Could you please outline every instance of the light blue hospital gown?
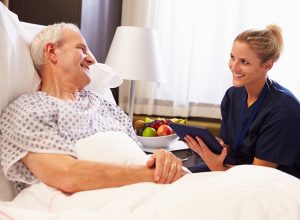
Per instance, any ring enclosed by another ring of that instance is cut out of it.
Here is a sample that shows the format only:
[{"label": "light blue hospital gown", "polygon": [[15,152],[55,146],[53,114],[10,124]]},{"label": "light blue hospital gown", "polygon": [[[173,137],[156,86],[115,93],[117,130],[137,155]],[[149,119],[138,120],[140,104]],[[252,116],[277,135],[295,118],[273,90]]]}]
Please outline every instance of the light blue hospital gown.
[{"label": "light blue hospital gown", "polygon": [[64,101],[48,95],[43,92],[38,92],[22,95],[14,101],[4,110],[0,120],[0,129],[1,133],[0,140],[0,145],[1,165],[4,173],[7,178],[17,183],[18,188],[23,188],[30,184],[37,182],[37,178],[30,172],[20,159],[24,157],[28,152],[59,153],[71,155],[76,158],[76,154],[74,146],[76,141],[89,136],[98,132],[109,131],[123,131],[136,141],[136,137],[129,118],[120,107],[113,103],[94,93],[87,90],[81,90],[78,101]]}]

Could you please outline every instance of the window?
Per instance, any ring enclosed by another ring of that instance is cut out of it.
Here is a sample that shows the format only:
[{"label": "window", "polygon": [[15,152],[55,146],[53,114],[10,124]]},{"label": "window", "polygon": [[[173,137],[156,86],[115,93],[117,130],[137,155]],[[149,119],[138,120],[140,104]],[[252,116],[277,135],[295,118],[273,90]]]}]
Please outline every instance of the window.
[{"label": "window", "polygon": [[284,40],[284,49],[281,57],[269,73],[269,77],[292,91],[300,99],[300,68],[298,68],[298,59],[300,55],[300,35],[297,27],[300,16],[297,0],[281,1],[274,1],[268,0],[256,2],[248,0],[211,0],[207,1],[191,0],[158,0],[147,6],[152,11],[148,15],[148,26],[152,26],[158,30],[168,80],[157,87],[152,85],[148,86],[141,82],[136,91],[136,100],[135,113],[151,114],[188,117],[186,116],[220,118],[219,105],[225,92],[231,85],[231,73],[228,67],[229,56],[233,40],[238,33],[250,28],[263,28],[269,24],[274,23],[282,27]]}]

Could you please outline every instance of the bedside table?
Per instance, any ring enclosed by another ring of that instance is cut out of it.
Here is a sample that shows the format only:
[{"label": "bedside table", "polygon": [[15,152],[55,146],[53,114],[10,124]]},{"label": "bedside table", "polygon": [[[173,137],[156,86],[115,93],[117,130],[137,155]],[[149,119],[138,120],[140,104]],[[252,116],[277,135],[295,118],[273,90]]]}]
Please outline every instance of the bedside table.
[{"label": "bedside table", "polygon": [[[183,166],[188,167],[192,166],[202,160],[197,156],[194,153],[189,147],[187,147],[183,141],[174,141],[170,146],[166,148],[161,148],[171,152],[176,156],[182,160]],[[158,149],[141,147],[141,148],[145,153],[150,154],[151,154]]]}]

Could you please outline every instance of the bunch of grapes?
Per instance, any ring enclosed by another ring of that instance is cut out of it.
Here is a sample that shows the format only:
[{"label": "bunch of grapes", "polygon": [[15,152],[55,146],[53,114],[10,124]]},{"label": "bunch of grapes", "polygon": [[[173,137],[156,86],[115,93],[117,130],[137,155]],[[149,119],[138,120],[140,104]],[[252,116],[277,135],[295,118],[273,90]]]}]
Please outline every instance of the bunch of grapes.
[{"label": "bunch of grapes", "polygon": [[169,125],[172,121],[170,119],[164,120],[166,119],[157,119],[153,121],[145,124],[145,127],[151,127],[155,129],[156,130],[162,125]]}]

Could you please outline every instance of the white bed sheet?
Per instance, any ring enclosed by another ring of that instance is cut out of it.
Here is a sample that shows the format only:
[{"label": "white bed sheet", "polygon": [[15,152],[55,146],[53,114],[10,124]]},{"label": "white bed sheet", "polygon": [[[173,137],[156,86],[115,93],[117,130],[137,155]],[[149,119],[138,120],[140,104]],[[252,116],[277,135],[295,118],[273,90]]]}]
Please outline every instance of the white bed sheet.
[{"label": "white bed sheet", "polygon": [[[171,219],[175,220],[184,219],[246,219],[265,220],[269,219],[300,220],[300,180],[292,176],[275,169],[251,165],[235,166],[226,172],[211,172],[195,174],[188,174],[173,184],[165,185],[150,183],[139,183],[121,187],[87,191],[76,193],[72,195],[66,195],[42,183],[38,183],[22,191],[13,201],[0,203],[0,219],[123,219]],[[134,141],[122,132],[101,132],[76,142],[76,148],[79,159],[110,162],[125,164],[145,164],[147,157]]]},{"label": "white bed sheet", "polygon": [[229,220],[246,219],[265,220],[269,219],[300,220],[300,181],[296,178],[274,169],[262,167],[244,165],[235,167],[225,172],[214,172],[195,174],[189,174],[173,184],[169,185],[160,185],[152,183],[144,183],[134,184],[122,187],[81,192],[68,196],[41,183],[31,186],[23,191],[11,202],[0,202],[0,219],[92,219],[163,219],[218,219]]}]

